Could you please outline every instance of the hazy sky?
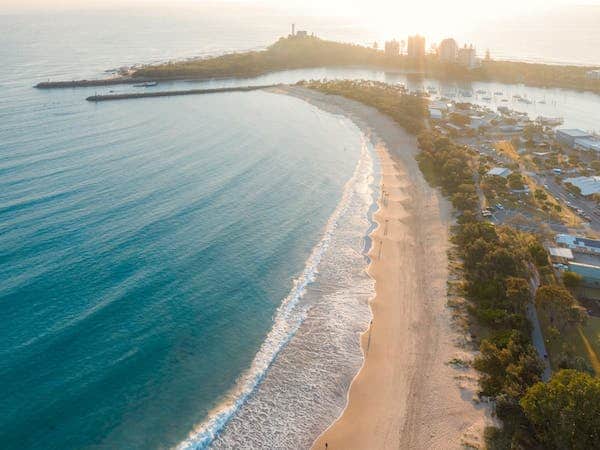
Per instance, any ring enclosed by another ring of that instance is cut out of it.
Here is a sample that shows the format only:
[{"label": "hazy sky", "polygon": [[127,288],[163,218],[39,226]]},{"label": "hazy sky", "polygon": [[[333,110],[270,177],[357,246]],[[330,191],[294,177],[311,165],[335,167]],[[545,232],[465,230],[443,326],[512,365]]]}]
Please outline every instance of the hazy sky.
[{"label": "hazy sky", "polygon": [[[208,1],[201,0],[0,0],[0,12],[28,9],[40,9],[56,11],[63,9],[92,9],[105,8],[126,10],[130,13],[144,13],[166,7],[172,10],[193,6],[201,8],[217,8],[226,14],[248,15],[248,10],[254,8],[274,10],[291,17],[298,16],[317,16],[349,18],[379,32],[382,37],[392,36],[399,27],[413,32],[418,30],[430,36],[442,34],[447,30],[458,30],[483,26],[495,19],[506,17],[531,15],[533,22],[546,10],[561,7],[581,5],[600,5],[600,0],[413,0],[409,1],[395,0],[215,0]],[[148,8],[138,9],[148,3]],[[239,3],[245,7],[239,8]]]},{"label": "hazy sky", "polygon": [[395,0],[259,0],[150,0],[0,0],[0,8],[10,6],[55,8],[60,7],[74,7],[81,9],[88,7],[111,6],[145,3],[162,3],[174,6],[178,4],[230,4],[241,3],[249,5],[266,5],[281,8],[291,8],[314,12],[342,15],[372,13],[386,13],[403,14],[426,13],[431,16],[447,12],[461,10],[465,13],[469,11],[479,14],[503,14],[507,11],[513,12],[527,10],[545,9],[559,5],[600,5],[600,0],[451,0],[414,0],[410,2]]}]

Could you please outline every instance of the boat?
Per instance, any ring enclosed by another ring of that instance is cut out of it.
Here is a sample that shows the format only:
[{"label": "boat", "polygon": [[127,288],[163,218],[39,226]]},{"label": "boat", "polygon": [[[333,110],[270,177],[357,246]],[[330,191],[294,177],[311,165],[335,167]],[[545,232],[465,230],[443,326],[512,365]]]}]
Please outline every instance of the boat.
[{"label": "boat", "polygon": [[482,100],[487,101],[491,101],[492,99],[491,97],[487,96],[483,97],[482,96]]},{"label": "boat", "polygon": [[466,97],[472,97],[473,95],[471,91],[462,91],[461,94],[461,96]]},{"label": "boat", "polygon": [[504,93],[500,91],[497,91],[493,93],[495,94],[493,95],[500,96],[504,95]]},{"label": "boat", "polygon": [[501,102],[507,102],[510,100],[506,99],[502,99]]},{"label": "boat", "polygon": [[520,97],[518,100],[519,102],[527,104],[532,104],[532,101],[526,98]]},{"label": "boat", "polygon": [[539,104],[546,104],[546,100],[542,99],[543,100],[538,101]]},{"label": "boat", "polygon": [[156,81],[149,81],[151,82],[146,82],[135,84],[134,83],[133,87],[150,87],[158,85]]},{"label": "boat", "polygon": [[430,93],[437,93],[437,88],[436,88],[433,86],[429,86],[428,88],[427,86],[427,91]]},{"label": "boat", "polygon": [[482,89],[479,89],[475,92],[478,94],[485,94],[488,92]]}]

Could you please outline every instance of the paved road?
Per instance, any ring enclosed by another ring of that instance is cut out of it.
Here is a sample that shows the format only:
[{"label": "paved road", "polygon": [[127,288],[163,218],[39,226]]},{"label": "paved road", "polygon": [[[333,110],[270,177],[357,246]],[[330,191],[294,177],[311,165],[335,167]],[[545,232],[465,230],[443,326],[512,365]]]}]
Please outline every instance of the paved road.
[{"label": "paved road", "polygon": [[538,317],[536,309],[533,303],[529,303],[527,306],[527,316],[533,327],[532,334],[532,338],[533,344],[536,349],[540,359],[544,365],[544,370],[542,374],[542,380],[546,382],[551,378],[551,370],[545,346],[545,343]]},{"label": "paved road", "polygon": [[568,192],[559,184],[555,181],[553,176],[546,176],[543,174],[532,174],[533,176],[540,184],[547,185],[547,189],[552,195],[566,203],[566,202],[570,202],[575,208],[579,208],[585,212],[591,219],[589,222],[590,227],[595,231],[600,231],[600,209],[594,202],[586,200],[578,196],[570,196]]}]

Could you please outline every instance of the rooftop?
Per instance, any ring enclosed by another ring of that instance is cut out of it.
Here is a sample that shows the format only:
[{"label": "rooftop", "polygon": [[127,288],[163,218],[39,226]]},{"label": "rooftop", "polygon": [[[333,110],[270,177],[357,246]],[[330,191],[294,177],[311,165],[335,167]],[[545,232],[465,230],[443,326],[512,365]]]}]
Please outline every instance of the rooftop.
[{"label": "rooftop", "polygon": [[552,247],[548,249],[548,250],[551,256],[554,257],[558,258],[562,258],[570,260],[574,259],[573,253],[572,253],[571,249],[567,248],[557,247]]},{"label": "rooftop", "polygon": [[583,196],[594,195],[592,194],[600,193],[600,176],[595,176],[591,177],[582,177],[568,178],[563,180],[579,188]]},{"label": "rooftop", "polygon": [[575,138],[586,138],[591,136],[588,132],[578,129],[558,129],[557,132],[570,137]]},{"label": "rooftop", "polygon": [[565,234],[558,234],[556,237],[556,242],[577,247],[586,247],[594,249],[600,252],[600,240],[591,239],[589,238],[581,237]]},{"label": "rooftop", "polygon": [[588,137],[584,138],[581,138],[575,139],[575,144],[588,150],[591,150],[600,151],[600,140],[596,138]]},{"label": "rooftop", "polygon": [[502,167],[494,167],[487,172],[487,175],[492,176],[497,176],[506,177],[512,173],[510,169]]}]

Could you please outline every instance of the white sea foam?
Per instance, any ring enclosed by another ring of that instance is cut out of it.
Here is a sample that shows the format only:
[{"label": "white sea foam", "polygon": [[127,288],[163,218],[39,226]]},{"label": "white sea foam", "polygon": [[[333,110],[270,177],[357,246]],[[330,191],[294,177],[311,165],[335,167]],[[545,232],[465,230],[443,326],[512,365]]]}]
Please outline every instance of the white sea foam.
[{"label": "white sea foam", "polygon": [[[345,185],[341,199],[327,223],[321,240],[313,249],[302,273],[294,282],[291,290],[276,312],[273,326],[256,355],[250,367],[240,378],[234,390],[209,414],[209,418],[194,429],[187,438],[176,447],[181,450],[204,449],[212,444],[216,447],[256,447],[259,442],[266,443],[264,435],[274,436],[272,428],[281,428],[281,424],[273,410],[283,406],[271,404],[265,408],[256,392],[271,370],[278,365],[274,361],[292,339],[319,301],[335,305],[335,297],[342,301],[349,294],[354,300],[358,299],[358,315],[351,320],[347,317],[345,321],[350,327],[350,342],[341,342],[349,336],[339,332],[340,325],[322,322],[315,325],[321,330],[329,330],[337,335],[328,337],[329,342],[340,337],[342,341],[332,343],[333,347],[348,348],[353,358],[343,357],[351,363],[349,368],[344,368],[349,380],[361,363],[360,349],[357,343],[358,335],[370,318],[366,303],[374,288],[372,281],[365,273],[364,238],[369,225],[367,215],[373,200],[373,161],[371,145],[364,139],[359,159],[351,179]],[[254,416],[254,420],[233,420],[248,403],[251,398],[261,403],[256,413],[243,411]],[[262,431],[253,425],[247,430],[235,430],[230,433],[224,432],[231,425],[239,427],[242,422],[250,423],[256,420],[263,424]],[[325,265],[328,280],[315,281]],[[309,287],[318,291],[309,302],[305,297]],[[282,374],[275,377],[285,384],[290,375]],[[266,422],[264,413],[275,420],[272,427]],[[347,243],[343,249],[337,248],[340,238]],[[301,367],[294,367],[291,371],[299,376]],[[294,343],[303,346],[303,341],[298,338]],[[339,321],[343,311],[337,311],[336,316]],[[298,439],[292,439],[294,447],[299,444]],[[356,305],[349,305],[351,311],[357,310]],[[361,278],[362,283],[357,281],[356,274]],[[267,446],[283,444],[272,442]],[[342,250],[348,254],[339,256]],[[328,353],[319,351],[318,356]],[[310,349],[317,351],[313,344]],[[304,421],[298,416],[298,422]],[[293,434],[287,433],[288,439]],[[288,408],[295,406],[288,404]]]}]

